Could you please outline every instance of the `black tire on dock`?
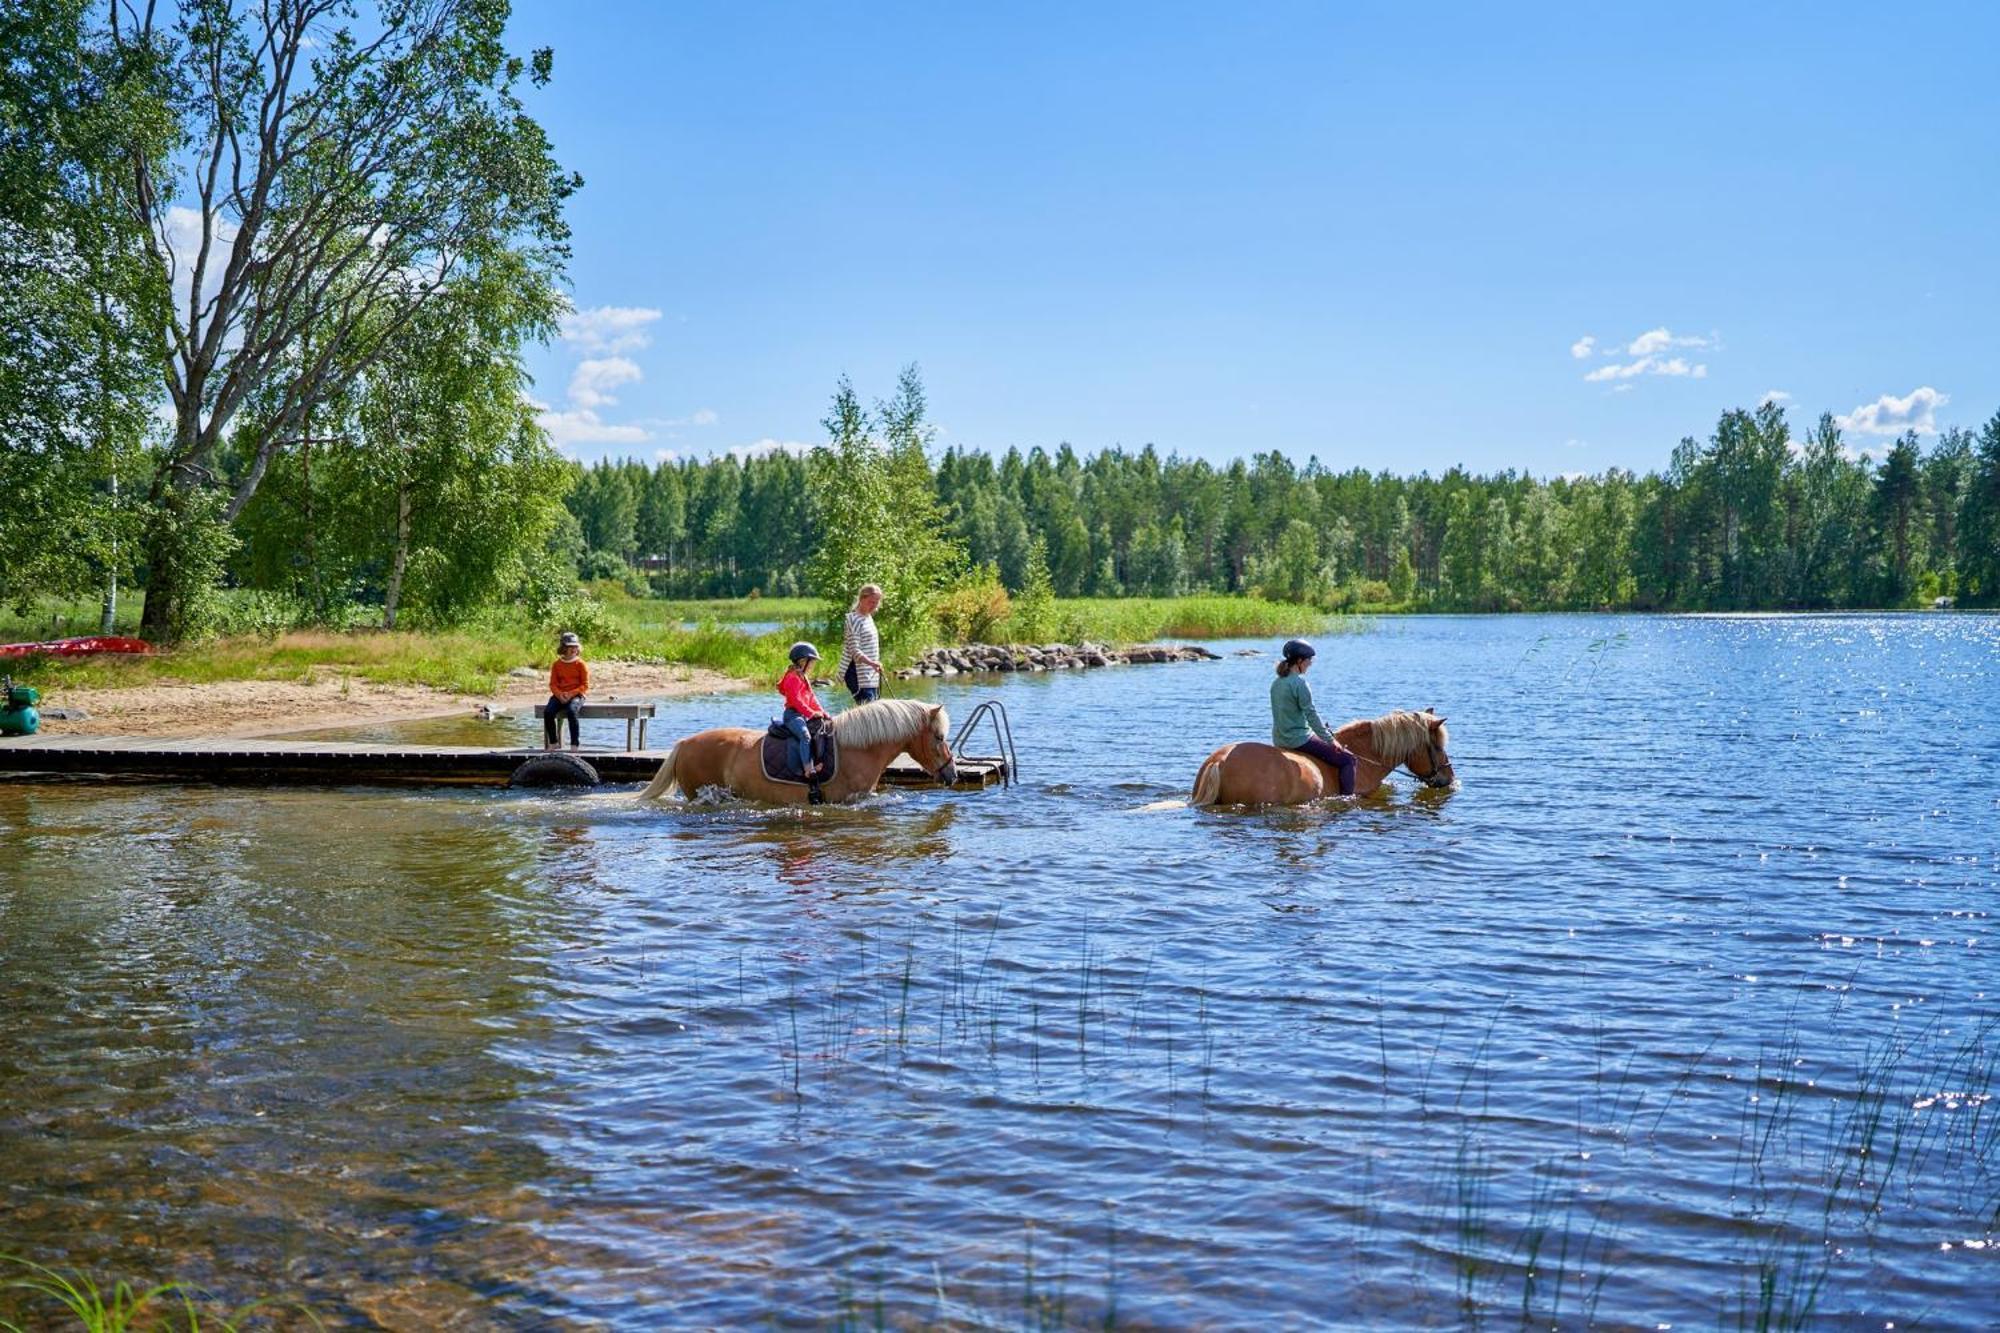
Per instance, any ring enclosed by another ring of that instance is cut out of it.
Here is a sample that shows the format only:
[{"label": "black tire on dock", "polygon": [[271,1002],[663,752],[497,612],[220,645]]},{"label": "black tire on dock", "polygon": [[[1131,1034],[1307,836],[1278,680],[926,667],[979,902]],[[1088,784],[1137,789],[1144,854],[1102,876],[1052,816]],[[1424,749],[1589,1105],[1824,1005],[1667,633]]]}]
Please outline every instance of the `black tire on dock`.
[{"label": "black tire on dock", "polygon": [[508,780],[508,788],[591,787],[601,785],[601,779],[595,767],[580,757],[565,753],[549,753],[531,757],[517,767]]}]

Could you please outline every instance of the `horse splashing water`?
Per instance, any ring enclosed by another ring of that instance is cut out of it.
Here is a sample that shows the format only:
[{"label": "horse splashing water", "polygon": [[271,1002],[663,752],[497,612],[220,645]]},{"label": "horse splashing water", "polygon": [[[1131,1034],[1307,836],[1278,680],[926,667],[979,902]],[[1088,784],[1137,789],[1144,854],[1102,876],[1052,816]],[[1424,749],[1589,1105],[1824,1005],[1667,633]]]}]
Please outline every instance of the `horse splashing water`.
[{"label": "horse splashing water", "polygon": [[[837,772],[821,784],[827,802],[851,801],[872,792],[885,768],[904,751],[946,787],[956,783],[957,773],[949,742],[949,718],[944,708],[905,699],[872,701],[834,716],[831,725],[838,751]],[[709,786],[724,789],[740,798],[774,804],[804,804],[809,796],[804,784],[771,780],[764,772],[760,756],[766,734],[765,729],[715,728],[683,738],[670,748],[656,776],[640,796],[645,800],[659,800],[678,790],[689,797]]]},{"label": "horse splashing water", "polygon": [[[1256,742],[1236,742],[1215,750],[1199,769],[1190,798],[1190,805],[1301,805],[1340,793],[1338,776],[1332,768],[1306,754]],[[1397,710],[1374,719],[1351,721],[1335,731],[1337,740],[1356,755],[1355,796],[1365,796],[1377,789],[1393,769],[1403,766],[1428,787],[1448,788],[1456,781],[1447,749],[1446,720],[1430,711]]]}]

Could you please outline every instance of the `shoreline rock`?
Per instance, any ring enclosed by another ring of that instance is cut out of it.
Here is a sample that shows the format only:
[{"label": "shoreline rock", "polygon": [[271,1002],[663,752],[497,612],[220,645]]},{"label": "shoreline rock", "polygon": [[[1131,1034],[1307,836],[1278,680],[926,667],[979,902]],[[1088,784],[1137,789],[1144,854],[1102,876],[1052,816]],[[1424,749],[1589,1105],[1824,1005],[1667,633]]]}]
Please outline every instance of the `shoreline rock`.
[{"label": "shoreline rock", "polygon": [[894,673],[900,679],[994,672],[1033,672],[1095,668],[1119,665],[1218,660],[1220,655],[1196,645],[1147,644],[1116,648],[1085,642],[1076,645],[976,644],[930,649],[913,664]]}]

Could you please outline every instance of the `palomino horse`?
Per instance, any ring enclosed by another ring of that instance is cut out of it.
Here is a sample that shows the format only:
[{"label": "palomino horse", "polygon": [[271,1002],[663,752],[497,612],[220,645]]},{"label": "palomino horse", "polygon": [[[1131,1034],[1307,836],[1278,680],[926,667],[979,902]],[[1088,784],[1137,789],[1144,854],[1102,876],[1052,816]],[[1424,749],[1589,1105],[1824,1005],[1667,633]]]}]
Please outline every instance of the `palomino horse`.
[{"label": "palomino horse", "polygon": [[[852,708],[834,717],[831,723],[838,747],[837,775],[821,784],[827,802],[841,802],[871,793],[885,768],[898,754],[907,751],[924,770],[949,787],[957,776],[948,738],[949,719],[944,708],[905,699],[885,699]],[[641,799],[661,799],[678,789],[690,797],[706,787],[719,787],[745,799],[778,804],[805,804],[809,793],[804,785],[771,782],[763,773],[760,754],[766,734],[765,729],[715,728],[686,737],[671,748]]]},{"label": "palomino horse", "polygon": [[[1220,747],[1203,763],[1195,781],[1190,801],[1193,806],[1282,804],[1299,806],[1340,792],[1337,772],[1308,755],[1256,742],[1238,742]],[[1334,732],[1337,740],[1357,756],[1355,796],[1371,794],[1397,766],[1407,765],[1411,773],[1432,788],[1450,787],[1455,779],[1447,749],[1445,719],[1432,713],[1397,710],[1375,719],[1351,721]]]}]

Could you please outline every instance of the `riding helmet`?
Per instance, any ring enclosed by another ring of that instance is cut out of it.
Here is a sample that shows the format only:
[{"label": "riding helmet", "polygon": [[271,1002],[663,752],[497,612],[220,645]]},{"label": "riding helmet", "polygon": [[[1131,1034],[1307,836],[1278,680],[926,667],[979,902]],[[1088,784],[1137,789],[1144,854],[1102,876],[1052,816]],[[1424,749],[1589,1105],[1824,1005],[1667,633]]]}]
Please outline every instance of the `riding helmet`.
[{"label": "riding helmet", "polygon": [[810,642],[801,641],[792,645],[789,651],[789,660],[794,664],[809,660],[819,660],[820,654]]},{"label": "riding helmet", "polygon": [[1296,638],[1287,641],[1283,646],[1282,653],[1283,658],[1288,661],[1308,660],[1316,656],[1315,648],[1305,640]]},{"label": "riding helmet", "polygon": [[559,647],[576,646],[580,647],[580,638],[575,632],[563,632],[559,637]]}]

